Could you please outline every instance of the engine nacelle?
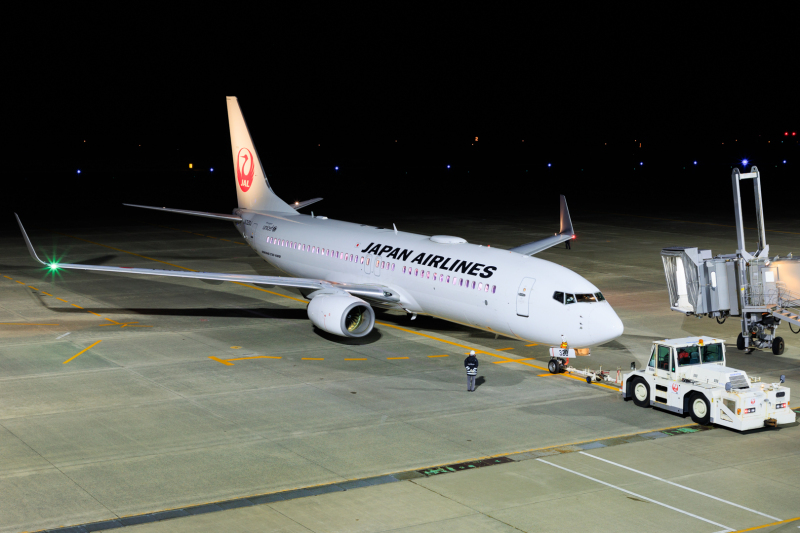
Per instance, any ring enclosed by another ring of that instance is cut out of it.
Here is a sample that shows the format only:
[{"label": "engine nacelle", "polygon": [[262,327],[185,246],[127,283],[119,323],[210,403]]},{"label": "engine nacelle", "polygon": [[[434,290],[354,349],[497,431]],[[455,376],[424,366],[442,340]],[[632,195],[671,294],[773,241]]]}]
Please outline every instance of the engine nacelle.
[{"label": "engine nacelle", "polygon": [[361,299],[347,294],[320,294],[312,298],[307,308],[308,315],[313,324],[326,332],[343,337],[362,337],[370,333],[374,327],[375,317],[374,311],[368,303]]}]

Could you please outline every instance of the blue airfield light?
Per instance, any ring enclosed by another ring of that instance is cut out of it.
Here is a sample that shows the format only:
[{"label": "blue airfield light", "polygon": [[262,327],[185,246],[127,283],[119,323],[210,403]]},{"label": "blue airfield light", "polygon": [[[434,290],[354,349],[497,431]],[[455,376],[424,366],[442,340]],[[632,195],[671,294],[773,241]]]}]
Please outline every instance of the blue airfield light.
[{"label": "blue airfield light", "polygon": [[335,171],[338,171],[339,169],[339,167],[337,166],[335,166]]},{"label": "blue airfield light", "polygon": [[640,166],[643,166],[643,162],[640,162]]},{"label": "blue airfield light", "polygon": [[742,163],[743,166],[745,166],[749,163],[748,159],[743,159],[741,163]]},{"label": "blue airfield light", "polygon": [[783,160],[783,164],[786,164],[786,160]]},{"label": "blue airfield light", "polygon": [[80,174],[81,172],[80,168],[79,170],[78,168],[77,173]]},{"label": "blue airfield light", "polygon": [[694,161],[693,164],[696,165],[697,165],[697,161]]},{"label": "blue airfield light", "polygon": [[551,163],[548,163],[547,166],[550,167],[551,167]]},{"label": "blue airfield light", "polygon": [[215,170],[212,168],[210,168],[210,172],[213,172]]},{"label": "blue airfield light", "polygon": [[450,169],[452,167],[449,165],[447,165],[447,169]]}]

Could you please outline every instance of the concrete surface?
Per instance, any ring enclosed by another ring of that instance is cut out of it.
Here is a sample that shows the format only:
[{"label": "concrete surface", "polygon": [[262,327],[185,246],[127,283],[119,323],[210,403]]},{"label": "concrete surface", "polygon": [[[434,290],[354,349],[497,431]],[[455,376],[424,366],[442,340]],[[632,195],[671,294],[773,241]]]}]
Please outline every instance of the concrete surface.
[{"label": "concrete surface", "polygon": [[[531,363],[545,367],[546,349],[425,317],[412,322],[402,315],[381,313],[376,331],[364,340],[345,340],[315,332],[295,294],[278,289],[261,290],[229,283],[215,285],[189,280],[127,278],[118,275],[65,272],[54,278],[36,268],[16,232],[0,234],[0,532],[52,528],[461,461],[690,423],[689,419],[624,403],[615,392],[564,377],[539,377],[544,371],[506,360],[534,357]],[[239,530],[338,531],[522,530],[722,530],[706,522],[646,501],[534,459],[490,468],[136,526],[167,531]],[[590,365],[613,369],[645,360],[647,347],[656,338],[709,334],[734,342],[739,325],[685,317],[668,309],[659,249],[673,245],[701,246],[717,253],[733,251],[736,233],[732,227],[613,215],[573,217],[579,237],[572,249],[554,248],[539,255],[571,268],[599,286],[625,323],[625,335],[593,350]],[[800,516],[800,462],[796,451],[797,427],[740,435],[723,429],[588,452],[784,519]],[[229,224],[174,217],[154,225],[106,228],[28,229],[39,251],[66,255],[71,262],[268,274],[277,273],[242,245]],[[769,523],[768,519],[575,453],[543,459],[734,529]],[[473,242],[507,248],[551,233],[550,219],[454,220],[395,218],[405,231],[461,235]],[[800,384],[800,339],[785,328],[786,354],[730,352],[730,363],[771,381],[785,373],[792,388]],[[485,381],[472,396],[465,393],[462,359],[469,347],[485,351],[480,368]],[[800,234],[767,232],[772,254],[799,250]]]}]

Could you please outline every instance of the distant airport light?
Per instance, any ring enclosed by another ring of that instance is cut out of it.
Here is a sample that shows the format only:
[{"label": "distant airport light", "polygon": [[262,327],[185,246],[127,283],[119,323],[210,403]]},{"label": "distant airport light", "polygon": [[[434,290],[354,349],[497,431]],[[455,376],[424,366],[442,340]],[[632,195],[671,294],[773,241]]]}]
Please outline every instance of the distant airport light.
[{"label": "distant airport light", "polygon": [[796,136],[796,132],[792,132],[792,136]]},{"label": "distant airport light", "polygon": [[548,163],[547,166],[550,167],[551,167],[551,163]]},{"label": "distant airport light", "polygon": [[786,164],[786,160],[783,160],[783,164]]},{"label": "distant airport light", "polygon": [[643,164],[643,162],[640,162],[640,166],[644,165]]},{"label": "distant airport light", "polygon": [[745,166],[749,163],[748,159],[743,159],[742,161],[742,165]]},{"label": "distant airport light", "polygon": [[788,132],[785,132],[785,136],[788,136]]},{"label": "distant airport light", "polygon": [[81,172],[80,168],[79,170],[78,168],[77,173],[80,174]]},{"label": "distant airport light", "polygon": [[449,165],[447,165],[447,169],[450,169],[452,167]]},{"label": "distant airport light", "polygon": [[335,166],[335,171],[338,171],[339,169],[339,167],[337,166]]},{"label": "distant airport light", "polygon": [[696,165],[697,163],[697,161],[694,161],[693,164]]},{"label": "distant airport light", "polygon": [[210,172],[213,172],[215,170],[212,168],[210,168]]}]

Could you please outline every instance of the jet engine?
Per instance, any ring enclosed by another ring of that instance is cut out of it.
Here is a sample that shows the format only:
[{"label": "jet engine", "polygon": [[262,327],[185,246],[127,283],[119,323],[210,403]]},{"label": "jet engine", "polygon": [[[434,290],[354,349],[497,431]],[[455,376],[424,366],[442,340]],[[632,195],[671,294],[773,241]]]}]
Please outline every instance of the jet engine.
[{"label": "jet engine", "polygon": [[364,337],[372,331],[375,321],[375,313],[369,304],[363,300],[345,293],[333,293],[329,294],[319,294],[313,297],[307,308],[308,315],[313,324],[319,328],[329,333],[345,337]]}]

